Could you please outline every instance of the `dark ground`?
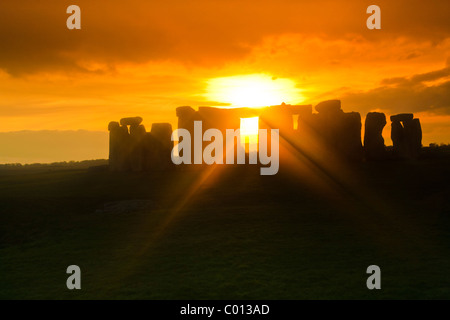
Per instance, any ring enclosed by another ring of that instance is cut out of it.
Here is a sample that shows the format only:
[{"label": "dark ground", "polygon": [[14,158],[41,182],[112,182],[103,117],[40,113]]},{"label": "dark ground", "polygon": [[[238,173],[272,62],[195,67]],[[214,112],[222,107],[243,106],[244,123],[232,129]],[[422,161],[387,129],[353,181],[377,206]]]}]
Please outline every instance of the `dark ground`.
[{"label": "dark ground", "polygon": [[[425,299],[450,298],[450,157],[430,157],[415,161],[391,161],[353,165],[348,172],[335,173],[311,169],[280,173],[274,176],[260,176],[257,168],[246,166],[233,169],[221,166],[205,171],[193,170],[128,174],[68,167],[2,168],[0,172],[0,298],[5,299],[355,299]],[[66,268],[73,264],[80,266],[82,273],[82,290],[69,291],[66,287]],[[381,290],[368,290],[366,286],[366,268],[373,263],[381,268]]]}]

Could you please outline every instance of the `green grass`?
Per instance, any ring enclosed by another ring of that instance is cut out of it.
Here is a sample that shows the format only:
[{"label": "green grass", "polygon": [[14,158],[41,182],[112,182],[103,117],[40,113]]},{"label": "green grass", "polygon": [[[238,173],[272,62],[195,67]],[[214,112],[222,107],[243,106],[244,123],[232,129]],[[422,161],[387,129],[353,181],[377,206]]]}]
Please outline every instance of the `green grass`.
[{"label": "green grass", "polygon": [[[138,174],[99,172],[78,169],[5,171],[0,174],[0,298],[5,299],[389,299],[450,298],[450,249],[449,160],[433,159],[415,162],[366,163],[353,167],[347,178],[331,173],[331,180],[306,172],[281,172],[275,176],[260,176],[256,168],[216,169],[210,175],[195,170]],[[99,211],[105,202],[148,198],[152,204],[149,209],[119,213]],[[82,273],[82,290],[69,291],[66,287],[66,267],[72,264],[80,266]],[[366,268],[372,264],[380,265],[382,273],[382,290],[367,290],[366,285]]]}]

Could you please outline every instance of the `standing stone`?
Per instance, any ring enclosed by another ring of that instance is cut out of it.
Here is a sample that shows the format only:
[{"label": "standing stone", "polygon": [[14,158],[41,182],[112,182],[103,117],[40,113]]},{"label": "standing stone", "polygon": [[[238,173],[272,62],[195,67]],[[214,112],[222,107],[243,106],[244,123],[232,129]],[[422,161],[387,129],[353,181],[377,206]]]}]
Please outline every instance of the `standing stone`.
[{"label": "standing stone", "polygon": [[398,157],[403,158],[406,156],[406,152],[405,137],[404,129],[400,121],[393,121],[391,124],[391,137],[393,144],[393,150],[394,156]]},{"label": "standing stone", "polygon": [[333,114],[337,113],[342,112],[341,107],[341,101],[339,100],[325,100],[327,101],[323,101],[318,104],[317,104],[315,108],[317,112],[324,114]]},{"label": "standing stone", "polygon": [[120,154],[121,150],[120,143],[120,137],[121,131],[120,126],[118,122],[113,121],[111,122],[110,122],[108,126],[108,130],[110,131],[109,140],[109,166],[112,171],[119,171],[120,169]]},{"label": "standing stone", "polygon": [[[341,112],[331,119],[325,118],[328,122],[324,122],[326,132],[325,139],[325,147],[335,153],[340,157],[347,160],[358,161],[362,160],[361,126],[361,118],[359,112],[353,112],[347,113]],[[321,121],[324,121],[323,116]]]},{"label": "standing stone", "polygon": [[413,120],[413,114],[409,113],[401,113],[403,114],[392,115],[390,118],[391,122],[400,121],[406,121]]},{"label": "standing stone", "polygon": [[158,164],[159,160],[157,159],[158,153],[158,143],[156,139],[154,138],[150,132],[147,132],[144,137],[143,139],[144,157],[144,170],[146,171],[153,170],[156,168],[158,168]]},{"label": "standing stone", "polygon": [[357,112],[353,112],[345,113],[341,108],[341,104],[340,100],[329,100],[318,103],[315,108],[318,113],[310,115],[305,115],[300,118],[298,134],[298,139],[309,141],[309,144],[314,144],[314,147],[309,146],[305,143],[302,144],[303,149],[311,150],[314,156],[318,154],[323,154],[334,155],[342,159],[354,161],[361,161],[363,156],[363,149],[361,141],[361,115]]},{"label": "standing stone", "polygon": [[342,125],[341,129],[342,131],[340,139],[341,147],[341,152],[343,157],[349,160],[356,161],[361,161],[363,157],[363,148],[361,140],[361,130],[362,126],[360,113],[356,112],[350,112],[348,113],[343,113]]},{"label": "standing stone", "polygon": [[382,132],[386,124],[386,117],[384,113],[371,112],[367,114],[365,122],[364,148],[366,159],[371,160],[377,160],[382,159],[386,157],[386,149],[384,139],[382,135]]},{"label": "standing stone", "polygon": [[414,124],[415,128],[415,136],[414,134],[415,148],[417,148],[419,151],[422,147],[422,133],[421,124],[419,119],[413,119]]},{"label": "standing stone", "polygon": [[153,123],[152,125],[151,132],[155,139],[160,142],[163,147],[168,149],[172,149],[173,145],[173,143],[171,140],[172,131],[172,127],[171,124],[167,123]]},{"label": "standing stone", "polygon": [[318,136],[322,141],[323,147],[334,152],[340,152],[339,149],[342,149],[342,141],[340,141],[341,137],[340,135],[344,125],[344,113],[341,108],[341,104],[340,100],[327,100],[319,103],[315,108],[318,113],[314,118],[313,126]]},{"label": "standing stone", "polygon": [[193,135],[194,120],[197,112],[191,107],[189,106],[184,106],[176,108],[176,114],[178,118],[178,128],[181,128],[186,129]]},{"label": "standing stone", "polygon": [[172,128],[171,124],[167,123],[152,123],[151,135],[154,140],[155,160],[156,166],[162,169],[170,167],[172,163],[171,158],[171,152],[173,148],[173,142],[171,139],[172,132]]},{"label": "standing stone", "polygon": [[130,162],[131,170],[137,172],[143,171],[144,167],[144,146],[143,141],[146,131],[144,125],[138,125],[134,124],[130,126],[130,139],[131,143],[130,148]]},{"label": "standing stone", "polygon": [[405,143],[406,155],[410,158],[418,158],[422,144],[421,142],[422,138],[422,133],[419,119],[414,119],[412,120],[404,121]]},{"label": "standing stone", "polygon": [[413,159],[418,157],[422,146],[422,132],[419,118],[415,120],[413,114],[409,113],[410,114],[400,114],[391,116],[392,126],[392,131],[391,135],[393,142],[393,147],[394,155],[398,157],[403,158]]},{"label": "standing stone", "polygon": [[[178,129],[185,129],[189,131],[191,138],[192,139],[193,139],[194,133],[194,121],[197,120],[201,120],[199,115],[197,111],[195,111],[192,107],[188,106],[182,106],[177,108],[176,109],[176,114],[178,118]],[[193,163],[193,158],[194,154],[193,149],[194,147],[192,143],[191,145],[191,163]]]},{"label": "standing stone", "polygon": [[120,120],[120,124],[123,126],[127,126],[127,125],[131,126],[135,126],[140,125],[140,123],[144,120],[142,119],[144,118],[136,116],[138,117],[131,117],[123,118]]},{"label": "standing stone", "polygon": [[131,138],[128,130],[128,126],[122,125],[120,127],[121,132],[120,153],[120,171],[126,171],[130,170],[130,162],[131,142]]},{"label": "standing stone", "polygon": [[118,122],[109,122],[108,128],[110,132],[109,164],[111,171],[125,171],[129,169],[129,158],[130,148],[129,150],[130,142],[129,138],[128,130],[126,126],[120,126]]}]

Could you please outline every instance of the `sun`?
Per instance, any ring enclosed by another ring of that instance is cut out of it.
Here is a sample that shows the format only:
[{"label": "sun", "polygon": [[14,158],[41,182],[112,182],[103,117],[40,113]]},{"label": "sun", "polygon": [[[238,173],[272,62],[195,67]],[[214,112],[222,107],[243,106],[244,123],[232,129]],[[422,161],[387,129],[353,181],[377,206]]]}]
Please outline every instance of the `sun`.
[{"label": "sun", "polygon": [[211,101],[215,101],[223,103],[229,103],[231,107],[261,107],[275,105],[279,105],[284,102],[290,104],[295,104],[304,101],[301,91],[292,80],[284,78],[278,78],[265,74],[251,74],[249,75],[244,75],[216,78],[211,79],[207,81],[206,98]]}]

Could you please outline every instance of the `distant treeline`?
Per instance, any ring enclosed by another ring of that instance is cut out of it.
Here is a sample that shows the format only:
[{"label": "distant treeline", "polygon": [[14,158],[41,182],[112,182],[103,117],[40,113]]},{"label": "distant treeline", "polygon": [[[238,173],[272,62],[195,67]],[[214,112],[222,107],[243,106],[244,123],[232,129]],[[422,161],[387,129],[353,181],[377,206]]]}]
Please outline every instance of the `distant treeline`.
[{"label": "distant treeline", "polygon": [[450,157],[450,144],[445,144],[429,143],[431,144],[427,147],[422,147],[421,152],[421,158],[426,158],[445,157]]},{"label": "distant treeline", "polygon": [[[107,170],[109,161],[106,159],[96,159],[94,160],[70,161],[47,163],[42,163],[24,164],[16,163],[0,164],[0,171],[35,169],[36,170],[47,170],[70,169],[90,169],[95,171],[102,170]],[[430,143],[429,147],[422,147],[420,158],[433,158],[450,157],[450,144],[444,144]],[[393,146],[387,146],[388,152]]]},{"label": "distant treeline", "polygon": [[54,170],[61,169],[80,169],[95,168],[93,167],[99,168],[108,166],[108,159],[96,159],[94,160],[72,161],[57,162],[49,163],[44,163],[22,164],[18,163],[0,164],[0,170],[13,170],[36,169]]}]

